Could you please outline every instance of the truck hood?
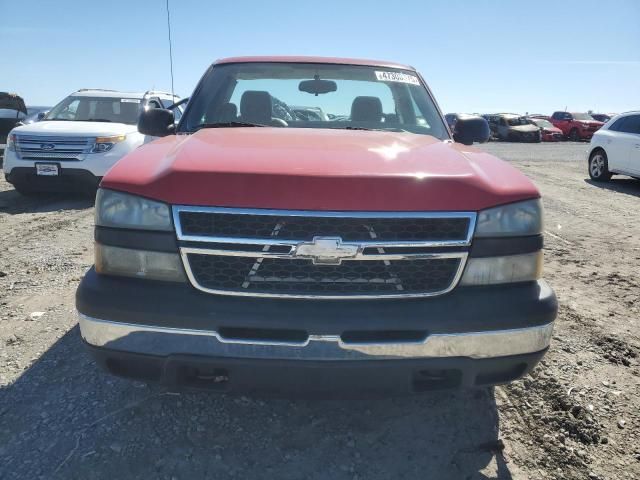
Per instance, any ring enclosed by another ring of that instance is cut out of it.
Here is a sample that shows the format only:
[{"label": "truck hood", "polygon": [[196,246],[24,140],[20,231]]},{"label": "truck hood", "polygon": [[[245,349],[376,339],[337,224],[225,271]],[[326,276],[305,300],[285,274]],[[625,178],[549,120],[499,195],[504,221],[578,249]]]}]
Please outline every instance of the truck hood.
[{"label": "truck hood", "polygon": [[100,122],[62,121],[47,121],[45,120],[16,128],[12,133],[21,134],[51,136],[59,135],[70,136],[80,136],[85,137],[118,135],[136,132],[137,128],[136,125],[129,125],[120,123]]},{"label": "truck hood", "polygon": [[172,204],[306,210],[380,211],[419,211],[474,210],[539,196],[537,189],[523,174],[500,160],[479,150],[428,136],[405,133],[325,129],[259,128],[204,129],[194,134],[164,137],[135,150],[118,162],[103,179],[101,186],[140,195]]}]

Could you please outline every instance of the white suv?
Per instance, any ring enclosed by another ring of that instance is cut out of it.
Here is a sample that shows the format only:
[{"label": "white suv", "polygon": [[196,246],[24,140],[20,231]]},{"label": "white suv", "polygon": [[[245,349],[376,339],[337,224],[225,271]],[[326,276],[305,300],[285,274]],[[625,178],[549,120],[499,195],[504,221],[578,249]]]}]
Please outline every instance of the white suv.
[{"label": "white suv", "polygon": [[[119,159],[132,150],[154,138],[145,136],[137,131],[137,123],[140,112],[144,109],[155,108],[167,108],[179,101],[179,97],[164,92],[150,91],[143,93],[133,93],[96,89],[82,89],[72,94],[50,110],[42,121],[13,129],[8,136],[4,164],[5,177],[20,193],[29,194],[45,191],[67,191],[71,190],[94,191],[103,176]],[[173,110],[177,121],[182,112],[180,107]]]},{"label": "white suv", "polygon": [[640,179],[640,110],[617,115],[595,133],[591,140],[588,156],[590,178],[595,181],[608,181],[613,174],[621,174],[631,176]]}]

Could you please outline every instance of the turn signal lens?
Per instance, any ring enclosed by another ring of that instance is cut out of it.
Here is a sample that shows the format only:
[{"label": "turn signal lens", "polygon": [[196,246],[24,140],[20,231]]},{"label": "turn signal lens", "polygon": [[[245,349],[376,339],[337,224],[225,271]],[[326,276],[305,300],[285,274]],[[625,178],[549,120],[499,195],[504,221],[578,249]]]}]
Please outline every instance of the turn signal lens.
[{"label": "turn signal lens", "polygon": [[183,267],[179,255],[175,253],[169,253],[139,250],[108,246],[95,243],[95,268],[97,273],[165,281],[184,282],[185,278]]},{"label": "turn signal lens", "polygon": [[9,134],[7,138],[6,149],[9,151],[15,151],[16,134]]},{"label": "turn signal lens", "polygon": [[94,145],[91,151],[93,153],[103,153],[108,151],[112,149],[114,145],[125,140],[127,135],[116,135],[118,136],[101,137],[97,137]]},{"label": "turn signal lens", "polygon": [[459,285],[471,286],[501,284],[531,281],[539,280],[542,274],[543,254],[541,250],[533,253],[518,255],[496,257],[476,258],[469,258],[462,278]]}]

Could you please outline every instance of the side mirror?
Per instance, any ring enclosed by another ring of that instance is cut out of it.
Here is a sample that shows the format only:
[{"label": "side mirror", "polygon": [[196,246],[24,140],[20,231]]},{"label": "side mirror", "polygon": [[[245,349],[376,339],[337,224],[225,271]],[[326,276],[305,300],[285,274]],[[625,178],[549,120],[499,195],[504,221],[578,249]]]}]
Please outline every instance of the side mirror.
[{"label": "side mirror", "polygon": [[151,108],[153,109],[144,110],[140,115],[138,121],[138,131],[145,135],[160,137],[166,136],[174,133],[175,129],[174,120],[174,115],[172,111],[167,109]]},{"label": "side mirror", "polygon": [[46,115],[47,112],[39,112],[37,115],[37,121],[41,121]]},{"label": "side mirror", "polygon": [[455,126],[455,130],[453,135],[454,141],[466,145],[471,145],[475,142],[481,143],[485,143],[489,140],[490,134],[490,130],[488,122],[484,118],[478,117],[460,117]]}]

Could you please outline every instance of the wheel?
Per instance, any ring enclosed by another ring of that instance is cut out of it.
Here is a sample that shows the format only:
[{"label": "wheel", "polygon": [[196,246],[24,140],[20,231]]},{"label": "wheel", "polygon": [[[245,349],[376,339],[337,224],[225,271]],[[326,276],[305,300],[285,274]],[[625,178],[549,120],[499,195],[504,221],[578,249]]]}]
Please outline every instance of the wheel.
[{"label": "wheel", "polygon": [[595,181],[602,182],[608,181],[611,179],[612,175],[608,168],[608,161],[607,156],[604,150],[599,149],[594,151],[590,156],[589,161],[589,174],[591,179]]},{"label": "wheel", "polygon": [[569,134],[569,138],[571,141],[575,141],[577,142],[581,140],[579,132],[577,128],[573,128],[570,132]]}]

